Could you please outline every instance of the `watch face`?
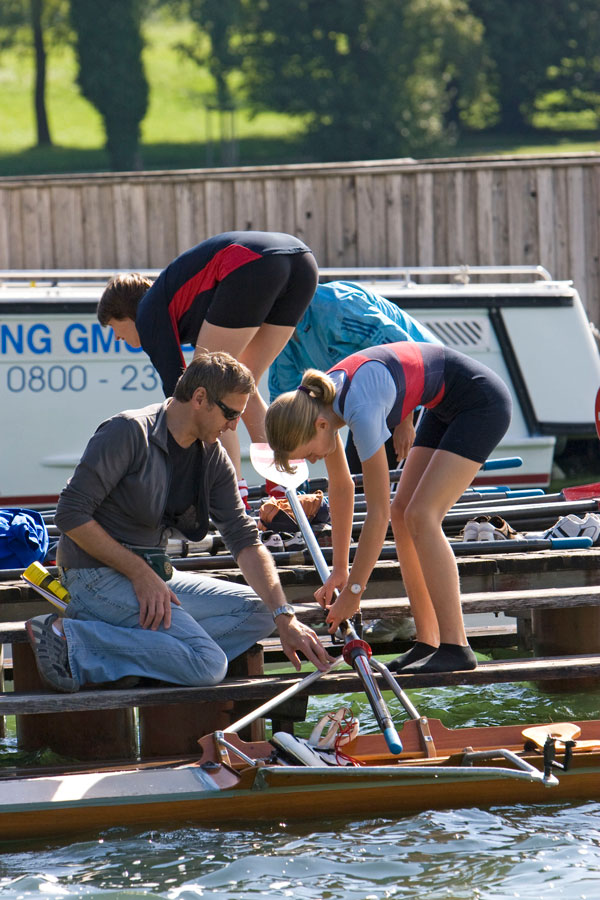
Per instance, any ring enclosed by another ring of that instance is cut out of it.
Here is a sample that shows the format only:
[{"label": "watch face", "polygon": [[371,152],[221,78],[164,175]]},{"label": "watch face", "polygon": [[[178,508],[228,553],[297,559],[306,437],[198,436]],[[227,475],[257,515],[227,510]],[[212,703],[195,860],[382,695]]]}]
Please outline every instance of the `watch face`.
[{"label": "watch face", "polygon": [[356,583],[349,586],[352,593],[357,594],[361,593],[362,589],[362,585]]},{"label": "watch face", "polygon": [[276,618],[281,615],[292,617],[295,613],[294,608],[290,605],[285,605],[280,607],[273,612],[273,617]]}]

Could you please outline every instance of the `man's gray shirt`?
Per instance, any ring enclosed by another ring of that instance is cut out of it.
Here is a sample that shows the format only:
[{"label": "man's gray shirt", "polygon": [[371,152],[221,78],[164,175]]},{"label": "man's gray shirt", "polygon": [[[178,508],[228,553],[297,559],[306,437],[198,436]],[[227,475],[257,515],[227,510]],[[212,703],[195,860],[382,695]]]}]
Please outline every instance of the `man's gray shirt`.
[{"label": "man's gray shirt", "polygon": [[[116,540],[123,544],[148,547],[165,546],[170,533],[163,520],[171,479],[177,476],[168,453],[166,412],[168,401],[141,409],[124,411],[102,423],[90,440],[74,473],[59,497],[54,523],[61,532],[57,555],[57,564],[70,568],[98,567],[104,565],[81,548],[64,533],[94,519]],[[189,500],[196,505],[195,528],[177,526],[187,539],[197,541],[207,534],[210,518],[222,536],[227,547],[236,558],[244,547],[260,544],[257,528],[245,511],[238,491],[235,470],[219,441],[211,444],[202,443],[203,459],[201,486],[198,497]]]}]

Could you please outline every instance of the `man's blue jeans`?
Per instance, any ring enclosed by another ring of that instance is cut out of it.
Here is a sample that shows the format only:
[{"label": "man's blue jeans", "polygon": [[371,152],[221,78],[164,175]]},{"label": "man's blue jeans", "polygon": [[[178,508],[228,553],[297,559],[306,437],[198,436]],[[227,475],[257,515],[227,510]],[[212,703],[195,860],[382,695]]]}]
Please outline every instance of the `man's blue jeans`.
[{"label": "man's blue jeans", "polygon": [[266,606],[249,587],[230,583],[192,573],[175,572],[168,585],[182,603],[181,607],[173,605],[171,625],[167,630],[161,625],[155,632],[139,625],[139,604],[130,580],[109,567],[65,570],[61,580],[72,596],[63,621],[72,675],[79,684],[113,681],[127,675],[146,676],[186,686],[214,685],[223,680],[227,670],[227,663],[273,631],[273,618]]}]

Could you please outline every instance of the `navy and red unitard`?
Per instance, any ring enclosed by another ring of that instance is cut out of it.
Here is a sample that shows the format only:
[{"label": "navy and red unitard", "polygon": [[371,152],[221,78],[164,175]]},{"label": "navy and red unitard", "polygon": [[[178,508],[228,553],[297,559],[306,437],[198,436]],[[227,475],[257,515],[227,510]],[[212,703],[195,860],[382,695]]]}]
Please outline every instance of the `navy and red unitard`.
[{"label": "navy and red unitard", "polygon": [[419,406],[425,407],[426,411],[419,425],[414,445],[445,450],[475,461],[483,463],[505,433],[510,422],[512,403],[508,389],[498,375],[484,365],[447,347],[428,343],[399,342],[365,349],[342,360],[328,371],[336,386],[334,409],[350,427],[362,462],[369,457],[403,419]]},{"label": "navy and red unitard", "polygon": [[139,303],[135,322],[142,347],[151,359],[161,378],[165,395],[170,396],[185,364],[181,346],[188,344],[195,346],[203,321],[226,328],[258,327],[264,323],[293,327],[300,321],[313,296],[317,283],[317,266],[310,248],[296,237],[283,233],[251,231],[235,231],[216,235],[181,254],[164,269]]}]

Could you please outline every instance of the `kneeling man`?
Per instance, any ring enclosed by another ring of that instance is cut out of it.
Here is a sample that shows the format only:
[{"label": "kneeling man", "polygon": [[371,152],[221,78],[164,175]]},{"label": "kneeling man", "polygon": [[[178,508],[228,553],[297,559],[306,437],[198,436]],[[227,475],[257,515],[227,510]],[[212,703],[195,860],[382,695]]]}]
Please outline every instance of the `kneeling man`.
[{"label": "kneeling man", "polygon": [[[299,651],[320,669],[325,669],[330,659],[314,632],[297,620],[287,603],[270,553],[261,543],[254,521],[246,514],[238,491],[236,473],[218,438],[227,430],[234,430],[256,386],[251,372],[226,352],[204,352],[182,373],[171,399],[137,410],[124,411],[102,423],[90,440],[78,466],[59,498],[54,522],[61,533],[57,554],[61,580],[72,596],[64,620],[53,614],[34,617],[26,625],[41,676],[58,691],[73,692],[83,684],[115,681],[126,676],[148,676],[177,684],[193,686],[218,684],[225,676],[228,662],[271,633],[275,621],[285,654],[299,670]],[[231,584],[195,573],[174,572],[164,550],[172,529],[198,542],[208,531],[209,515],[238,564],[249,587]]]}]

